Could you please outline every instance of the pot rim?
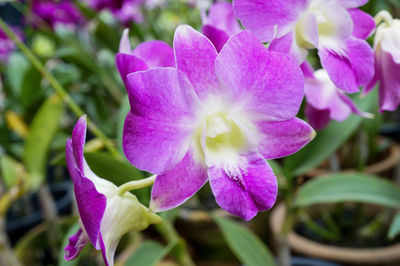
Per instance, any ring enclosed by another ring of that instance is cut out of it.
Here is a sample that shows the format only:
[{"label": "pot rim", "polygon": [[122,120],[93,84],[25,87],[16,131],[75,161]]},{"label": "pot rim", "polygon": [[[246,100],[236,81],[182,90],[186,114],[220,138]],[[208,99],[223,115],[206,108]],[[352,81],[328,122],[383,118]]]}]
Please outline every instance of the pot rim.
[{"label": "pot rim", "polygon": [[[312,257],[344,263],[348,263],[364,265],[379,264],[400,261],[400,244],[396,244],[385,247],[373,248],[347,248],[324,244],[308,239],[300,235],[293,231],[288,234],[288,241],[291,247],[295,252]],[[275,239],[277,239],[286,214],[286,207],[284,203],[280,203],[272,210],[271,215],[270,224],[272,233]]]}]

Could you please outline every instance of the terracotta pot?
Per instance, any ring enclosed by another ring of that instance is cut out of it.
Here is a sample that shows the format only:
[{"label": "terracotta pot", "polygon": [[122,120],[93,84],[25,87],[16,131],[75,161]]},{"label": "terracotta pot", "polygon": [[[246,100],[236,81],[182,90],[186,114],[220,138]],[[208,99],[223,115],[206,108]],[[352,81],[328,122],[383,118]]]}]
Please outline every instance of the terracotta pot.
[{"label": "terracotta pot", "polygon": [[[379,174],[387,171],[395,167],[400,161],[400,146],[396,144],[392,144],[390,148],[389,153],[385,158],[380,161],[367,166],[365,168],[363,172],[365,173],[374,175],[375,174]],[[317,168],[312,170],[311,170],[306,173],[306,176],[313,177],[319,176],[330,173],[329,169]],[[353,172],[358,171],[355,169],[344,169],[340,172]]]},{"label": "terracotta pot", "polygon": [[[400,265],[400,244],[397,244],[385,247],[377,248],[353,248],[339,247],[323,244],[306,238],[292,231],[288,234],[288,239],[291,249],[297,253],[312,257],[349,264],[366,265],[382,265],[387,264],[396,265]],[[270,224],[272,232],[276,240],[286,215],[286,208],[284,204],[280,204],[274,208],[271,214]]]}]

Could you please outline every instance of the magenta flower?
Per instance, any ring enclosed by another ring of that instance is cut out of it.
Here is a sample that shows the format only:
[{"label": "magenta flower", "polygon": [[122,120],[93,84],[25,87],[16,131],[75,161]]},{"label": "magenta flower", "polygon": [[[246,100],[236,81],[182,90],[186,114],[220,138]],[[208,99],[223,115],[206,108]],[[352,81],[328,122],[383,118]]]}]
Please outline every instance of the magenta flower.
[{"label": "magenta flower", "polygon": [[67,140],[66,149],[66,160],[69,172],[73,181],[74,185],[75,196],[80,216],[80,223],[81,227],[78,232],[69,238],[69,243],[65,248],[65,260],[71,260],[77,257],[85,245],[90,242],[97,250],[101,250],[105,262],[107,266],[112,266],[114,254],[120,238],[126,233],[132,230],[143,230],[153,223],[159,222],[160,218],[156,215],[152,213],[144,206],[140,204],[135,196],[129,192],[121,194],[116,186],[112,183],[95,175],[89,167],[83,155],[86,132],[86,116],[79,119],[73,131],[72,138]]},{"label": "magenta flower", "polygon": [[39,19],[43,20],[49,24],[53,28],[59,24],[65,25],[69,27],[75,28],[79,24],[83,23],[84,20],[79,11],[74,4],[73,1],[65,0],[60,1],[44,0],[33,0],[32,6],[35,17],[32,18],[32,22],[36,25],[40,25]]},{"label": "magenta flower", "polygon": [[175,63],[174,54],[172,48],[166,43],[162,41],[157,40],[144,42],[139,45],[132,51],[129,40],[129,30],[125,29],[121,38],[120,44],[119,51],[116,56],[116,65],[119,72],[126,86],[127,86],[127,82],[126,78],[128,74],[148,69],[148,68],[163,67],[175,67]]},{"label": "magenta flower", "polygon": [[119,1],[111,0],[85,0],[86,3],[92,8],[99,11],[106,9],[113,13],[113,14],[122,24],[127,25],[132,22],[136,22],[139,23],[143,21],[143,15],[141,9],[142,3],[146,0],[117,0]]},{"label": "magenta flower", "polygon": [[365,85],[372,77],[374,73],[374,60],[372,50],[364,39],[368,37],[374,28],[374,22],[371,16],[356,8],[364,4],[369,0],[257,0],[232,0],[238,17],[246,28],[252,31],[263,41],[271,42],[269,49],[290,54],[300,64],[304,62],[310,49],[317,49],[323,67],[327,72],[330,78],[337,87],[347,92],[352,93],[359,91],[359,86]]},{"label": "magenta flower", "polygon": [[267,50],[251,32],[243,31],[233,36],[218,54],[215,48],[207,38],[189,26],[185,25],[177,28],[174,39],[174,49],[177,68],[156,68],[127,75],[128,91],[131,107],[124,124],[123,147],[128,160],[137,167],[158,175],[153,186],[150,207],[157,212],[173,208],[183,203],[202,187],[209,180],[212,191],[219,206],[233,214],[249,220],[259,212],[271,208],[276,200],[277,192],[277,180],[266,160],[286,156],[297,151],[313,138],[315,132],[307,123],[295,117],[299,109],[303,96],[303,75],[297,64],[285,55]]},{"label": "magenta flower", "polygon": [[325,69],[320,69],[314,72],[307,62],[301,65],[305,78],[305,93],[307,104],[305,112],[312,127],[319,130],[323,129],[331,120],[342,121],[346,120],[350,116],[351,112],[364,117],[372,118],[372,114],[360,111],[354,103],[342,90],[338,89],[330,79]]},{"label": "magenta flower", "polygon": [[202,15],[202,24],[203,22],[202,32],[214,45],[218,52],[219,52],[230,37],[241,30],[239,23],[236,18],[232,4],[229,2],[220,2],[212,5],[208,12],[207,16],[203,10]]},{"label": "magenta flower", "polygon": [[381,111],[394,111],[400,103],[400,23],[400,19],[392,19],[391,15],[386,11],[381,11],[376,17],[378,23],[382,20],[384,21],[377,28],[374,40],[375,58],[375,75],[368,85],[365,88],[364,93],[368,93],[374,88],[377,83],[379,83],[379,103]]}]

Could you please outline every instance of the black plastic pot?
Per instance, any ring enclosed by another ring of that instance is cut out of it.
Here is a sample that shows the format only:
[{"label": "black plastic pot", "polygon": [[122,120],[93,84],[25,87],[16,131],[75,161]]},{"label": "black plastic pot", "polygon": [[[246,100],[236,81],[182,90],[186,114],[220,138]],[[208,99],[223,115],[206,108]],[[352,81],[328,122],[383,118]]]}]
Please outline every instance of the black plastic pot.
[{"label": "black plastic pot", "polygon": [[[6,226],[6,230],[10,240],[14,245],[18,239],[31,229],[43,221],[43,215],[40,208],[37,192],[32,194],[26,195],[21,198],[12,205],[7,214]],[[64,182],[62,183],[50,185],[50,190],[56,204],[57,212],[59,215],[63,215],[71,213],[72,205],[72,183],[68,182]]]}]

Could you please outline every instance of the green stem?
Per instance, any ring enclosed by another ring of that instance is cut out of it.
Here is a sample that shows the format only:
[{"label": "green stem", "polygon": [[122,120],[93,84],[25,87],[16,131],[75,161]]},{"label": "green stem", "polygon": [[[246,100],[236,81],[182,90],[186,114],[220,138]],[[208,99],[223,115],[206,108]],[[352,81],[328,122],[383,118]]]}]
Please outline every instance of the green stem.
[{"label": "green stem", "polygon": [[170,243],[174,244],[176,249],[175,250],[174,256],[177,261],[178,261],[179,265],[186,266],[194,266],[195,264],[187,251],[185,241],[179,235],[172,224],[166,219],[164,218],[161,223],[155,225],[160,234]]},{"label": "green stem", "polygon": [[129,191],[138,189],[142,188],[147,187],[153,184],[155,180],[156,176],[157,175],[153,175],[144,179],[131,181],[124,184],[119,187],[119,195],[123,195],[124,193]]},{"label": "green stem", "polygon": [[[16,44],[34,66],[40,71],[44,78],[46,78],[54,89],[60,96],[69,107],[75,115],[79,117],[84,115],[84,111],[75,103],[66,91],[58,81],[54,77],[44,66],[40,61],[24,43],[19,40],[19,39],[12,31],[4,21],[0,17],[0,27],[12,41],[14,41]],[[88,118],[88,127],[94,135],[101,139],[106,147],[111,153],[115,157],[119,157],[119,154],[117,150],[114,145],[100,129]]]}]

